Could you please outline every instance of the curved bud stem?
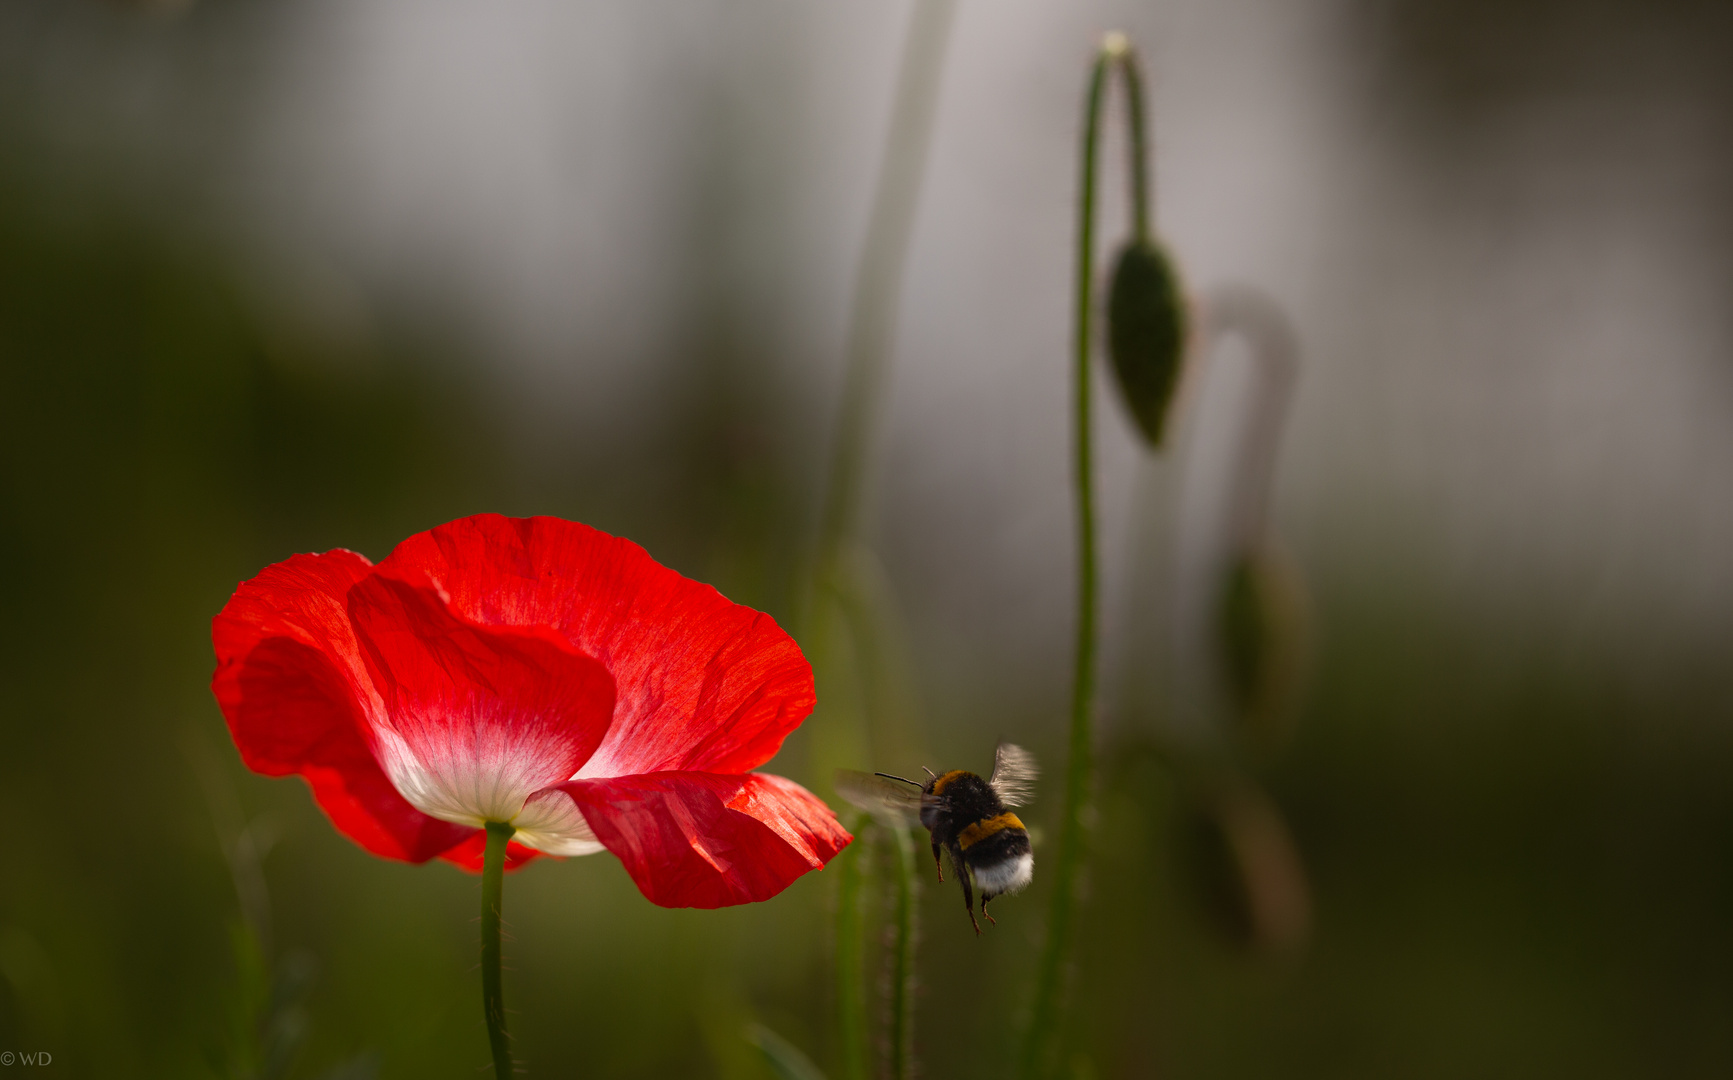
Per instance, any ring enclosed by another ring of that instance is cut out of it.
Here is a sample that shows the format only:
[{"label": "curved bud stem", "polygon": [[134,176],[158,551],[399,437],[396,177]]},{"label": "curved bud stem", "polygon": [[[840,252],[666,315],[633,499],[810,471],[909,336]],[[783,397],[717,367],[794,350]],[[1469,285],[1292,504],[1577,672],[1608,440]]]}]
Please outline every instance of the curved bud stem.
[{"label": "curved bud stem", "polygon": [[1093,66],[1088,89],[1081,164],[1075,286],[1074,369],[1074,480],[1077,498],[1078,560],[1078,607],[1066,778],[1055,879],[1045,946],[1039,961],[1030,1029],[1024,1046],[1023,1075],[1032,1080],[1047,1073],[1058,1033],[1062,983],[1069,957],[1085,839],[1085,806],[1091,778],[1090,716],[1094,691],[1096,636],[1096,581],[1090,404],[1090,363],[1093,297],[1093,225],[1101,107],[1109,66],[1123,49],[1110,38]]},{"label": "curved bud stem", "polygon": [[505,1021],[501,975],[501,908],[503,875],[507,844],[516,830],[511,824],[490,821],[486,827],[487,838],[485,851],[482,887],[483,898],[481,922],[484,1012],[496,1078],[512,1076],[513,1069]]},{"label": "curved bud stem", "polygon": [[[1248,705],[1255,702],[1260,726],[1279,719],[1281,699],[1297,688],[1304,664],[1304,604],[1298,583],[1279,556],[1269,521],[1271,493],[1283,428],[1297,388],[1300,360],[1296,332],[1278,305],[1260,291],[1240,284],[1208,290],[1200,305],[1202,335],[1190,391],[1194,404],[1176,518],[1170,638],[1172,718],[1190,739],[1214,742],[1228,735],[1223,710],[1246,722]],[[1230,360],[1222,346],[1236,336],[1245,343],[1245,378],[1230,378]],[[1238,397],[1220,397],[1229,387],[1239,389]],[[1279,630],[1285,641],[1270,637]]]},{"label": "curved bud stem", "polygon": [[1230,542],[1244,551],[1265,541],[1270,495],[1282,431],[1298,381],[1299,367],[1297,334],[1281,308],[1262,292],[1245,285],[1223,285],[1210,290],[1201,303],[1205,347],[1199,352],[1208,359],[1215,355],[1219,341],[1237,333],[1246,340],[1255,375],[1245,406],[1244,428],[1229,482],[1233,497],[1230,503]]},{"label": "curved bud stem", "polygon": [[1134,50],[1123,33],[1107,34],[1092,67],[1087,93],[1080,165],[1074,323],[1074,482],[1076,490],[1078,550],[1078,603],[1065,787],[1047,939],[1038,964],[1031,1024],[1024,1044],[1022,1075],[1032,1080],[1049,1074],[1057,1054],[1062,1024],[1062,1001],[1075,938],[1074,927],[1087,852],[1090,791],[1093,779],[1092,717],[1095,706],[1098,626],[1096,549],[1093,480],[1090,361],[1093,344],[1095,194],[1101,122],[1107,79],[1118,70],[1127,90],[1130,151],[1130,179],[1136,243],[1148,245],[1152,230],[1142,74]]},{"label": "curved bud stem", "polygon": [[1153,195],[1148,166],[1150,157],[1144,113],[1143,78],[1137,52],[1123,33],[1114,31],[1104,37],[1100,58],[1118,70],[1126,92],[1130,169],[1129,177],[1131,200],[1133,208],[1135,240],[1145,244],[1151,240]]}]

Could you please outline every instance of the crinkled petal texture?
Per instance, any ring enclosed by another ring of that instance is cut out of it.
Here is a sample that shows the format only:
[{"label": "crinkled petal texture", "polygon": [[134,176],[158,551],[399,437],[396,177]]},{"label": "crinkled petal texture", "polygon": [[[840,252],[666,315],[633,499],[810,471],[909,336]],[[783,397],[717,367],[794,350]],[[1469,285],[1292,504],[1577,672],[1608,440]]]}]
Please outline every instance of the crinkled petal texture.
[{"label": "crinkled petal texture", "polygon": [[369,726],[374,755],[400,794],[429,816],[476,827],[514,818],[533,793],[572,776],[597,748],[611,723],[614,685],[605,668],[550,631],[466,625],[431,591],[374,575],[350,588],[348,597],[349,616],[381,707]]},{"label": "crinkled petal texture", "polygon": [[820,868],[851,840],[823,803],[789,780],[748,772],[771,757],[813,706],[812,672],[793,641],[768,618],[658,564],[634,544],[569,521],[482,516],[462,519],[406,540],[377,566],[348,550],[292,557],[243,584],[212,624],[218,664],[212,686],[247,766],[269,775],[302,774],[337,828],[372,853],[419,863],[438,856],[471,870],[480,868],[486,821],[510,821],[519,829],[507,865],[519,865],[538,854],[616,853],[648,899],[666,906],[714,907],[766,899],[810,869]]},{"label": "crinkled petal texture", "polygon": [[482,515],[455,521],[405,540],[379,565],[377,574],[438,590],[456,615],[479,625],[553,627],[581,652],[598,659],[613,676],[617,698],[612,727],[579,776],[596,777],[665,771],[747,772],[769,759],[815,705],[811,668],[794,642],[767,615],[729,601],[714,589],[662,567],[637,545],[585,526],[546,517],[519,519]]},{"label": "crinkled petal texture", "polygon": [[700,772],[663,772],[572,781],[560,787],[584,814],[597,838],[620,859],[646,898],[664,906],[714,908],[768,899],[805,871],[821,868],[852,839],[824,804],[794,782],[764,774],[729,775]]},{"label": "crinkled petal texture", "polygon": [[319,804],[341,832],[374,854],[420,863],[460,844],[473,829],[427,816],[401,795],[375,759],[366,737],[368,715],[380,707],[347,615],[347,592],[371,573],[371,564],[355,553],[339,550],[320,555],[299,555],[270,567],[242,586],[213,622],[213,638],[219,662],[212,686],[245,763],[254,771],[275,776],[302,774]]}]

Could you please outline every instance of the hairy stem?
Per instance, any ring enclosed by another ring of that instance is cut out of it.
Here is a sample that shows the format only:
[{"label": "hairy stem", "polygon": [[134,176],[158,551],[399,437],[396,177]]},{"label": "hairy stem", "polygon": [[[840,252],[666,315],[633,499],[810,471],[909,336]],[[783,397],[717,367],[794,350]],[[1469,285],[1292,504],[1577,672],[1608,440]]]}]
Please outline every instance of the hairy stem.
[{"label": "hairy stem", "polygon": [[1126,91],[1130,149],[1130,181],[1136,241],[1146,243],[1150,241],[1153,194],[1149,171],[1150,157],[1145,125],[1143,81],[1137,55],[1123,35],[1110,35],[1103,48],[1103,53],[1109,61],[1117,64]]},{"label": "hairy stem", "polygon": [[919,189],[928,149],[943,59],[957,0],[921,0],[914,7],[905,42],[891,122],[876,187],[850,309],[842,399],[820,526],[817,572],[821,577],[832,572],[841,548],[856,531],[860,509],[862,483],[878,413]]},{"label": "hairy stem", "polygon": [[[1087,846],[1089,796],[1093,774],[1091,721],[1095,695],[1097,638],[1097,575],[1092,458],[1091,386],[1095,194],[1101,112],[1107,78],[1114,65],[1133,73],[1123,63],[1128,51],[1122,35],[1109,35],[1092,68],[1088,87],[1081,157],[1074,314],[1074,482],[1076,493],[1078,549],[1077,619],[1065,784],[1047,939],[1038,963],[1031,1023],[1025,1041],[1021,1073],[1030,1080],[1048,1075],[1056,1053],[1062,1021],[1062,1000],[1075,937],[1074,925]],[[1141,134],[1134,134],[1133,173],[1138,230],[1147,229],[1147,205],[1141,195],[1143,177]],[[1141,93],[1132,93],[1133,122],[1141,128]],[[1128,75],[1127,84],[1136,86],[1135,75]]]},{"label": "hairy stem", "polygon": [[865,925],[862,901],[864,879],[863,864],[868,855],[864,850],[869,822],[865,818],[852,824],[857,841],[842,853],[834,865],[839,865],[835,966],[839,1040],[844,1080],[867,1080],[869,1073],[868,1020],[865,977],[863,960]]},{"label": "hairy stem", "polygon": [[482,883],[483,902],[481,920],[484,1012],[496,1078],[508,1078],[513,1071],[505,1020],[501,975],[501,909],[503,876],[507,844],[516,830],[509,824],[490,821],[486,827],[487,836]]},{"label": "hairy stem", "polygon": [[915,911],[915,860],[913,844],[907,828],[899,825],[888,828],[893,838],[896,876],[895,908],[890,963],[888,1014],[890,1066],[889,1075],[894,1080],[909,1080],[914,1074],[914,1050],[913,1041],[914,1019],[916,924]]},{"label": "hairy stem", "polygon": [[[885,383],[905,265],[930,138],[944,55],[958,0],[916,0],[906,35],[889,126],[856,278],[847,331],[844,380],[814,562],[796,610],[796,633],[803,638],[824,633],[823,605],[827,590],[849,592],[844,561],[859,524],[865,476]],[[839,1038],[845,1080],[864,1080],[870,1071],[867,994],[863,966],[865,919],[861,903],[868,866],[864,855],[845,858],[838,887],[836,967]],[[847,611],[857,658],[870,633],[856,605]],[[912,938],[912,904],[905,936]],[[875,652],[872,661],[882,665],[883,657]],[[870,683],[875,672],[868,672],[862,681]]]}]

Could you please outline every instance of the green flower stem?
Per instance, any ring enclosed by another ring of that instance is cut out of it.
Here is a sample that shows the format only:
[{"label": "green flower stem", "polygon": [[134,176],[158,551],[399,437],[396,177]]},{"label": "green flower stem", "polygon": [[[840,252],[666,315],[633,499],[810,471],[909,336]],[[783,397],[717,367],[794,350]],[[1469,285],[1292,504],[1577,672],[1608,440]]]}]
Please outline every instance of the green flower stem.
[{"label": "green flower stem", "polygon": [[1107,36],[1102,49],[1102,59],[1118,66],[1126,90],[1130,148],[1130,179],[1136,241],[1146,243],[1151,240],[1151,207],[1153,199],[1149,171],[1150,155],[1146,135],[1143,82],[1136,52],[1121,34],[1114,33]]},{"label": "green flower stem", "polygon": [[914,1074],[914,1028],[916,927],[915,908],[915,861],[914,848],[907,828],[897,824],[889,828],[894,841],[896,882],[893,940],[890,960],[889,999],[888,1003],[890,1067],[888,1073],[892,1080],[909,1080]]},{"label": "green flower stem", "polygon": [[511,824],[490,821],[486,827],[487,838],[485,851],[482,887],[483,897],[481,924],[484,1010],[496,1078],[508,1078],[513,1070],[506,1028],[501,977],[501,908],[503,875],[507,844],[516,831]]},{"label": "green flower stem", "polygon": [[864,818],[851,824],[857,840],[840,855],[835,865],[839,865],[835,969],[837,984],[838,1028],[843,1080],[867,1080],[869,1075],[868,1024],[866,989],[863,966],[865,925],[862,900],[864,878],[863,863],[868,856],[865,847],[869,820]]},{"label": "green flower stem", "polygon": [[[916,0],[906,35],[889,127],[857,273],[847,329],[844,381],[814,561],[796,607],[796,636],[821,647],[821,685],[834,656],[823,610],[827,591],[854,595],[846,561],[859,524],[867,463],[881,405],[906,260],[931,134],[943,61],[958,0]],[[871,1071],[868,1043],[868,1009],[863,957],[866,931],[862,902],[868,868],[864,853],[844,856],[838,887],[835,971],[842,1073],[846,1080],[865,1080]],[[856,604],[844,604],[856,654],[872,635]],[[906,936],[912,938],[912,906]],[[877,672],[867,672],[863,680],[870,683]]]},{"label": "green flower stem", "polygon": [[1204,300],[1206,344],[1199,357],[1212,364],[1218,355],[1220,342],[1237,333],[1250,348],[1254,377],[1248,397],[1243,448],[1238,457],[1239,472],[1230,480],[1230,538],[1243,552],[1265,542],[1268,535],[1267,515],[1283,424],[1290,410],[1299,374],[1299,349],[1295,330],[1278,304],[1252,287],[1230,285],[1214,288]]},{"label": "green flower stem", "polygon": [[1078,541],[1078,607],[1065,784],[1047,939],[1038,964],[1033,1008],[1022,1061],[1022,1074],[1032,1080],[1049,1074],[1059,1043],[1066,976],[1074,946],[1076,914],[1088,842],[1089,800],[1093,775],[1091,723],[1096,691],[1097,643],[1097,572],[1092,457],[1091,385],[1095,194],[1101,115],[1107,77],[1117,67],[1128,89],[1135,227],[1140,239],[1148,238],[1149,222],[1141,79],[1134,55],[1122,34],[1108,34],[1091,70],[1082,143],[1075,289],[1074,374],[1075,439],[1074,454]]},{"label": "green flower stem", "polygon": [[850,309],[842,401],[820,526],[817,573],[821,579],[834,572],[843,549],[857,529],[864,473],[879,409],[919,190],[928,150],[943,60],[958,0],[921,0],[914,7],[906,37],[886,146],[877,181]]}]

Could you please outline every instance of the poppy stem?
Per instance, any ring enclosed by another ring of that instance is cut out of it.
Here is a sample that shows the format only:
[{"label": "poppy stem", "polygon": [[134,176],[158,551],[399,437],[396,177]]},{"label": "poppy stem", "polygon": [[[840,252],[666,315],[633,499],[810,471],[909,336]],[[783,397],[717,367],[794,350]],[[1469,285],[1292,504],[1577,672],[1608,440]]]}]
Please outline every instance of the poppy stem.
[{"label": "poppy stem", "polygon": [[1130,194],[1133,207],[1135,240],[1146,245],[1151,239],[1151,209],[1153,195],[1149,169],[1150,153],[1145,121],[1143,81],[1137,53],[1122,34],[1110,34],[1102,49],[1117,66],[1126,92],[1128,133],[1130,145]]},{"label": "poppy stem", "polygon": [[[860,612],[848,562],[862,514],[868,466],[888,375],[905,267],[934,120],[947,44],[959,0],[916,0],[906,30],[889,125],[860,256],[848,318],[843,383],[811,574],[800,583],[794,631],[803,642],[827,642],[827,606],[842,592],[855,655],[872,634]],[[845,855],[838,895],[835,975],[843,1078],[864,1080],[870,1071],[868,992],[863,978],[866,923],[862,900],[870,868],[863,854]],[[870,721],[828,725],[830,746],[882,743],[885,723]],[[818,649],[819,685],[828,698],[835,679],[836,652]],[[883,676],[884,654],[878,650],[864,663],[866,683]],[[839,761],[815,746],[814,760],[821,775]]]},{"label": "poppy stem", "polygon": [[1050,1073],[1059,1043],[1064,989],[1074,947],[1074,926],[1087,850],[1093,763],[1092,720],[1097,682],[1097,577],[1092,455],[1091,376],[1096,183],[1102,109],[1108,77],[1117,68],[1128,92],[1134,226],[1138,239],[1147,239],[1150,222],[1141,78],[1133,51],[1122,33],[1107,34],[1090,72],[1081,155],[1074,314],[1074,457],[1078,542],[1078,570],[1076,636],[1064,797],[1047,937],[1038,965],[1031,1024],[1023,1047],[1022,1076],[1034,1080]]},{"label": "poppy stem", "polygon": [[893,1080],[907,1080],[914,1075],[914,1022],[916,925],[914,896],[915,890],[915,860],[913,844],[907,828],[896,824],[888,829],[894,840],[894,855],[896,862],[894,939],[891,947],[888,1010],[890,1059],[888,1074]]},{"label": "poppy stem", "polygon": [[501,921],[503,876],[507,845],[516,830],[514,826],[501,822],[489,822],[486,827],[487,838],[485,850],[482,887],[483,897],[481,922],[482,936],[482,970],[484,1010],[496,1078],[506,1078],[512,1076],[513,1070],[505,1021],[501,975]]},{"label": "poppy stem", "polygon": [[863,480],[880,409],[906,261],[933,124],[946,47],[958,0],[923,0],[915,5],[907,30],[890,121],[849,311],[844,382],[820,525],[817,573],[820,578],[836,573],[844,549],[857,530],[861,509]]},{"label": "poppy stem", "polygon": [[870,1071],[868,1053],[868,1008],[863,966],[865,920],[862,906],[864,849],[868,841],[870,821],[864,819],[851,824],[857,840],[841,853],[835,863],[839,868],[835,966],[840,1047],[843,1080],[867,1080]]}]

